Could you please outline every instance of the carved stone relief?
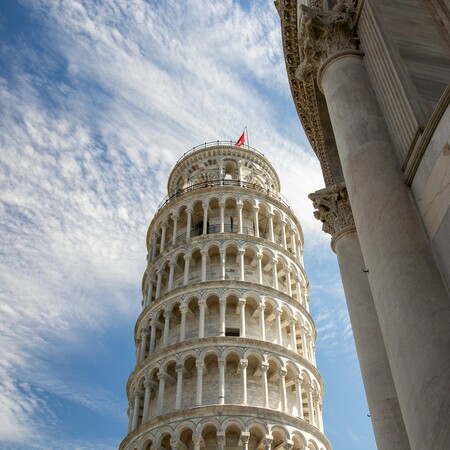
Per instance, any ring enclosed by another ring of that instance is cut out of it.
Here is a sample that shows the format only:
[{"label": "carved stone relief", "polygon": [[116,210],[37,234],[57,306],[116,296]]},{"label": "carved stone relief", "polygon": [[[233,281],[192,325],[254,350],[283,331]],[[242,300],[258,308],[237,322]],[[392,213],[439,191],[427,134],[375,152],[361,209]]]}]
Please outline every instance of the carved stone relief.
[{"label": "carved stone relief", "polygon": [[314,213],[315,218],[319,220],[323,223],[323,231],[333,236],[336,233],[347,227],[354,226],[354,220],[348,196],[347,190],[344,184],[340,183],[328,187],[311,194],[308,196],[313,202],[313,206],[317,209]]}]

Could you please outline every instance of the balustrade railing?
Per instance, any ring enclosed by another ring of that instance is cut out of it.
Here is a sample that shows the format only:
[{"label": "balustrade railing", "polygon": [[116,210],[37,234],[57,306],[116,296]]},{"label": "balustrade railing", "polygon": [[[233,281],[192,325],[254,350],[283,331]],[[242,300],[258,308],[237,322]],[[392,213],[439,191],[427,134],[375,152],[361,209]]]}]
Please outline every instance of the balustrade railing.
[{"label": "balustrade railing", "polygon": [[168,195],[162,200],[157,209],[158,212],[161,209],[167,204],[173,200],[178,198],[186,194],[195,190],[215,187],[232,186],[236,187],[240,187],[257,191],[262,192],[276,199],[284,204],[290,209],[290,206],[286,199],[279,193],[275,193],[268,189],[254,183],[251,183],[239,180],[234,180],[223,179],[219,180],[212,180],[199,183],[193,185],[183,189],[178,190],[176,193],[170,196]]}]

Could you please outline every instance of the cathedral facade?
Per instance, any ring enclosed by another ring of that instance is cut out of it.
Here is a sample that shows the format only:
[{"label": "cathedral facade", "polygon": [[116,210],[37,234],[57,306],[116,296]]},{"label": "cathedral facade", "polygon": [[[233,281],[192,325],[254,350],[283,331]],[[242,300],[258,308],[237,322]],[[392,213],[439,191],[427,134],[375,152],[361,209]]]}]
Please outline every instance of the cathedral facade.
[{"label": "cathedral facade", "polygon": [[280,15],[285,61],[293,99],[306,134],[321,164],[325,188],[309,195],[316,208],[315,216],[323,223],[323,230],[331,235],[331,246],[338,260],[378,449],[447,449],[450,441],[450,137],[450,18],[448,2],[440,0],[277,0],[275,4]]}]

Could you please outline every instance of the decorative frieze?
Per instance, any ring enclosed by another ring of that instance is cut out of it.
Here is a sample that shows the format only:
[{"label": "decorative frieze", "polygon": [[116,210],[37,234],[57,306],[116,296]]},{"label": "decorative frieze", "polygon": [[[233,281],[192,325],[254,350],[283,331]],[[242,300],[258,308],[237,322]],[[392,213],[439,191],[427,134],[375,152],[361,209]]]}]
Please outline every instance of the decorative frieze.
[{"label": "decorative frieze", "polygon": [[324,232],[333,236],[338,232],[346,228],[354,225],[354,220],[345,183],[340,183],[328,187],[310,194],[308,196],[313,202],[313,206],[317,209],[314,213],[315,218],[321,221],[323,224],[322,228]]}]

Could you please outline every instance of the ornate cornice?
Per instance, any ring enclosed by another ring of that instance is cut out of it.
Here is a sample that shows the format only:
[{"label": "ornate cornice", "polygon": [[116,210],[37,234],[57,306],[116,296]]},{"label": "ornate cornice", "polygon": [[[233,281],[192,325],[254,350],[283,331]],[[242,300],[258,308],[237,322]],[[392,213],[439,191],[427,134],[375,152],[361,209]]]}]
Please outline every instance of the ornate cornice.
[{"label": "ornate cornice", "polygon": [[[322,106],[318,104],[318,96],[322,95],[319,91],[316,78],[319,67],[318,60],[322,60],[324,55],[330,52],[332,47],[336,48],[345,44],[342,36],[334,43],[334,37],[325,33],[335,33],[340,27],[344,29],[344,23],[351,24],[353,29],[356,16],[353,12],[357,5],[357,0],[338,1],[338,4],[333,11],[323,11],[323,0],[308,0],[308,7],[302,5],[298,8],[298,0],[280,0],[275,4],[280,15],[283,46],[285,57],[286,68],[292,95],[299,117],[309,141],[320,163],[326,187],[341,180],[335,180],[328,156],[321,115]],[[320,43],[316,43],[318,35],[323,37]],[[351,37],[350,42],[356,42]]]},{"label": "ornate cornice", "polygon": [[285,0],[279,2],[279,11],[281,22],[282,39],[287,73],[294,103],[301,122],[310,143],[321,165],[324,179],[326,185],[330,185],[334,183],[333,177],[325,146],[325,141],[322,129],[316,97],[314,79],[310,78],[306,81],[299,80],[296,76],[296,72],[301,63],[298,37],[299,35],[297,26],[298,22],[297,9],[297,0]]},{"label": "ornate cornice", "polygon": [[313,193],[308,196],[313,202],[313,206],[317,209],[314,213],[315,218],[323,222],[322,230],[332,236],[344,229],[355,225],[346,187],[344,183],[339,183]]}]

